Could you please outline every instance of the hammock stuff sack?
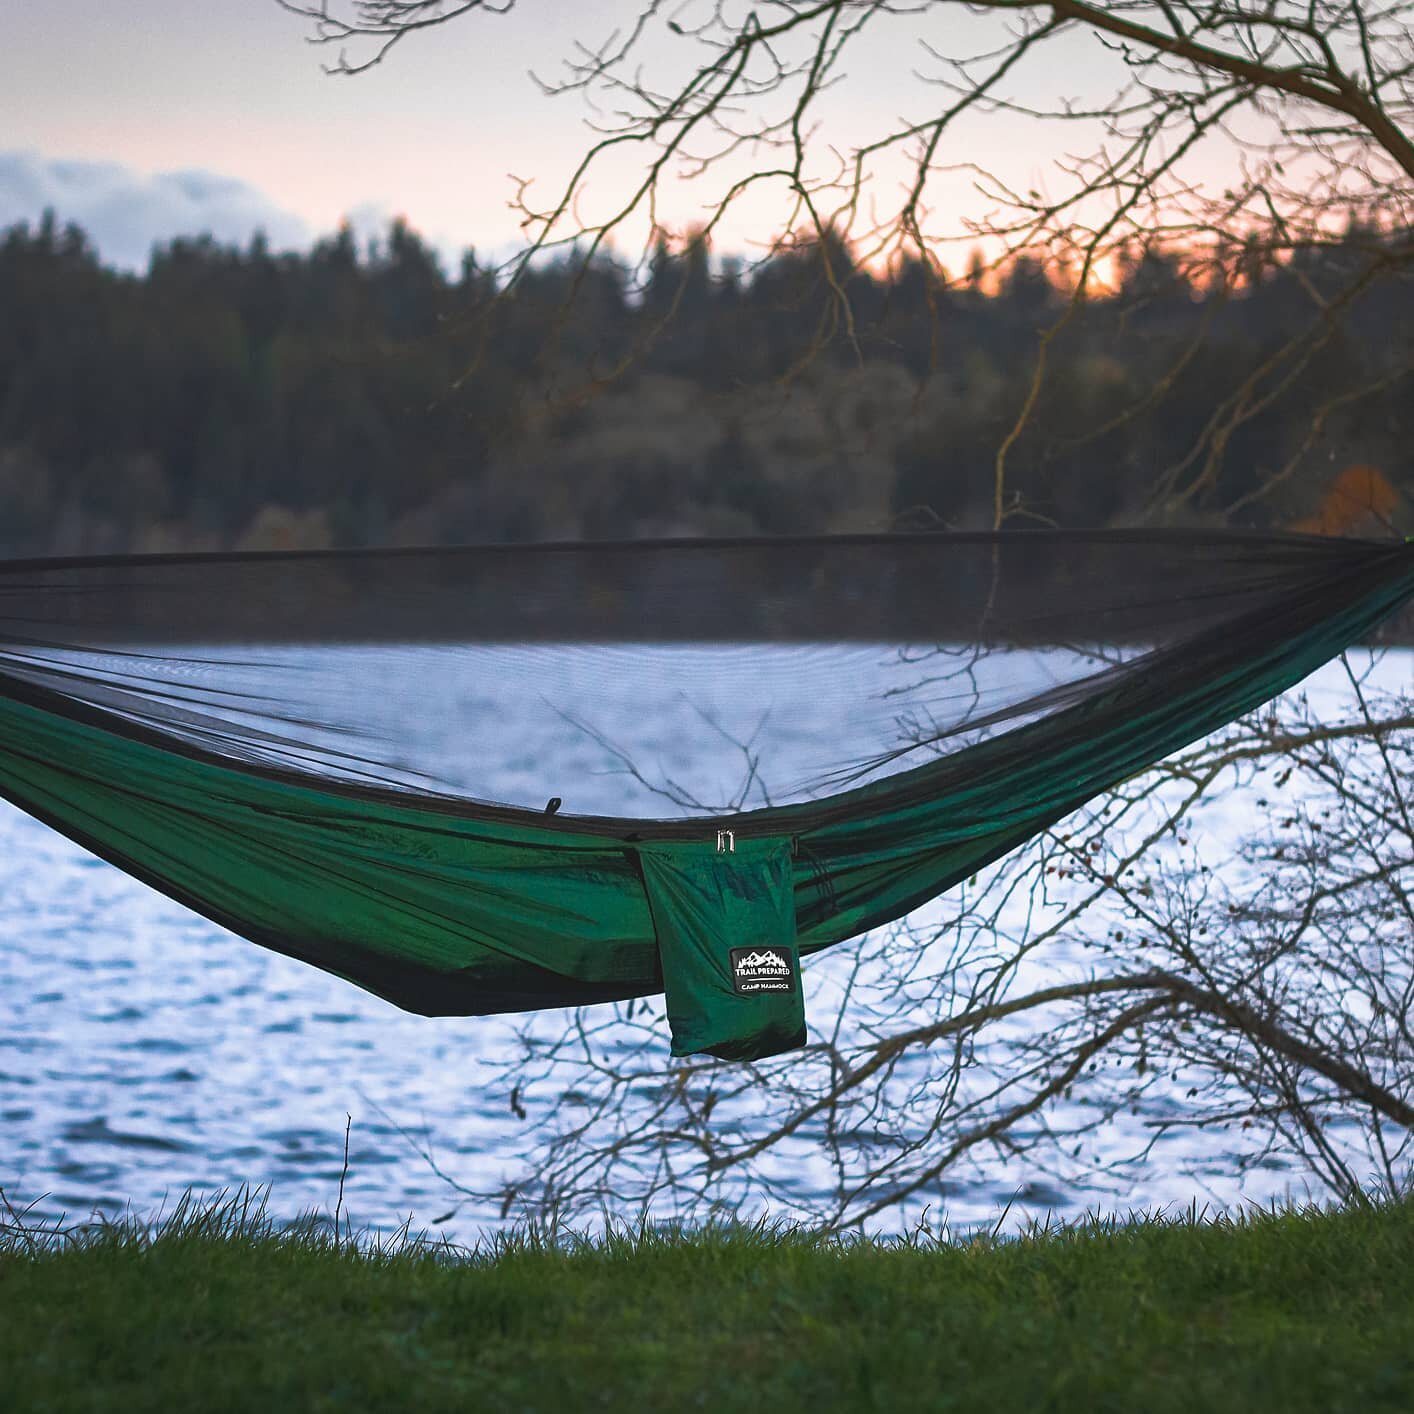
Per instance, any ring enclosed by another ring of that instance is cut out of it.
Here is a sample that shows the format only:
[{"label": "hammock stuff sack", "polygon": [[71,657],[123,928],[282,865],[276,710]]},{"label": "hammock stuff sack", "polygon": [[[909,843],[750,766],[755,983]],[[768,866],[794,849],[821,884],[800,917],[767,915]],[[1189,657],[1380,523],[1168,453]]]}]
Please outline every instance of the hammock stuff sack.
[{"label": "hammock stuff sack", "polygon": [[804,1042],[801,959],[909,912],[1105,790],[1289,687],[1375,628],[1414,593],[1414,546],[1307,537],[1121,531],[981,533],[35,560],[0,564],[0,794],[111,863],[243,937],[323,968],[418,1013],[475,1015],[665,995],[675,1052],[749,1061]]}]

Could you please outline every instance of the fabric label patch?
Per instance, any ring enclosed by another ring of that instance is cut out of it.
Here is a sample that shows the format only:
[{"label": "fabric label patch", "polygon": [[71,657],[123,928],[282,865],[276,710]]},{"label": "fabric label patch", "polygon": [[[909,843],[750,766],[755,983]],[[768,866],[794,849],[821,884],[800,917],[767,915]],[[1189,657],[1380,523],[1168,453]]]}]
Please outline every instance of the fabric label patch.
[{"label": "fabric label patch", "polygon": [[735,992],[741,996],[766,992],[791,992],[794,987],[794,970],[790,956],[787,952],[772,947],[731,949],[729,955]]}]

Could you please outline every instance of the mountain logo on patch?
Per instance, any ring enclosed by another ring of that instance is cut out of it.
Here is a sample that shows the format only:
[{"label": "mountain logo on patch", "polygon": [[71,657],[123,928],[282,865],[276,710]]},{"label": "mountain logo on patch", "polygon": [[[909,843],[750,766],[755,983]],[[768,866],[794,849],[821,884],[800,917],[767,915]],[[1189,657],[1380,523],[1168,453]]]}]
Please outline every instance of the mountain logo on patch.
[{"label": "mountain logo on patch", "polygon": [[794,988],[794,965],[788,952],[771,948],[757,949],[731,949],[729,955],[735,992],[740,995],[750,995],[765,992],[791,992]]}]

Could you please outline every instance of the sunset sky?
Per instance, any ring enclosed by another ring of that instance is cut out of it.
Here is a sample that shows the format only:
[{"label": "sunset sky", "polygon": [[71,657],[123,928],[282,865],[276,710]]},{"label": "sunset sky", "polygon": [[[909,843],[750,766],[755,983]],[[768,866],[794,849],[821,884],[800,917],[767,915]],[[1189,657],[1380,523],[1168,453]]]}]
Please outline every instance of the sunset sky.
[{"label": "sunset sky", "polygon": [[[366,234],[400,213],[449,257],[466,245],[505,255],[519,239],[509,172],[537,177],[547,193],[588,141],[587,107],[577,95],[545,98],[528,75],[531,68],[551,77],[576,38],[599,42],[635,8],[624,0],[589,7],[569,0],[524,0],[510,16],[475,15],[406,42],[381,68],[356,78],[329,78],[321,69],[334,55],[305,43],[308,27],[267,0],[68,0],[61,6],[0,0],[0,225],[36,218],[47,205],[84,226],[110,262],[141,268],[153,241],[207,230],[226,241],[244,241],[260,225],[278,248],[302,245],[347,219]],[[907,74],[922,58],[906,28],[897,25],[857,52],[827,115],[826,136],[845,145],[903,115],[917,117],[931,98]],[[972,120],[957,132],[950,159],[1000,166],[1025,183],[1039,184],[1076,134],[1054,129],[1048,141],[1033,122],[998,117]],[[1092,37],[1075,34],[1051,52],[1043,69],[1018,78],[1021,93],[1041,97],[1052,84],[1095,98],[1108,92],[1110,58]],[[742,210],[718,244],[745,247],[770,235],[782,207],[764,200]],[[664,34],[644,51],[648,60],[675,72],[695,53],[689,41]],[[665,216],[685,223],[698,213],[703,195],[680,194]],[[973,200],[969,179],[958,178],[938,196],[961,210]],[[944,38],[959,44],[970,37],[954,29]]]}]

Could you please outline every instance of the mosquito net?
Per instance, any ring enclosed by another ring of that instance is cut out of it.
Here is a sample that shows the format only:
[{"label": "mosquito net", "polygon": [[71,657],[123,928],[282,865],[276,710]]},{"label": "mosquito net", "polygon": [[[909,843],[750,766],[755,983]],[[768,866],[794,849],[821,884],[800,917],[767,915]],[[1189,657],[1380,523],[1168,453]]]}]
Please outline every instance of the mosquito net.
[{"label": "mosquito net", "polygon": [[[798,957],[906,910],[1118,780],[1272,695],[1375,627],[1414,591],[1412,547],[1315,538],[1166,532],[1027,532],[71,559],[0,564],[0,792],[133,873],[250,938],[313,961],[417,1010],[482,1012],[667,991],[673,1013],[675,977],[717,976],[721,1016],[705,982],[680,989],[673,1029],[685,1048],[746,1057],[800,1042]],[[787,970],[789,987],[768,985],[769,953]],[[754,981],[732,970],[751,956]]]}]

